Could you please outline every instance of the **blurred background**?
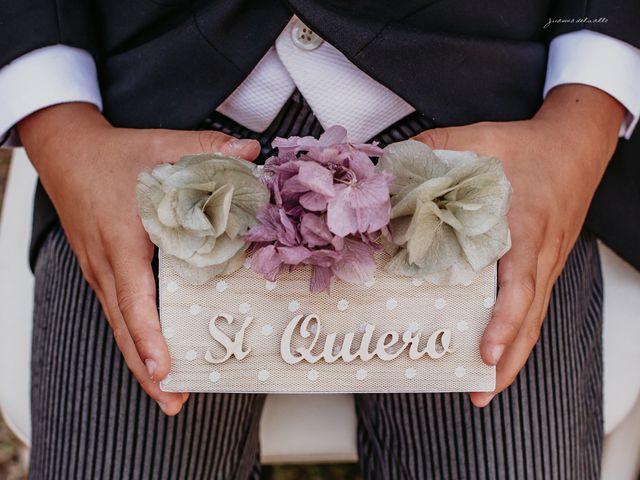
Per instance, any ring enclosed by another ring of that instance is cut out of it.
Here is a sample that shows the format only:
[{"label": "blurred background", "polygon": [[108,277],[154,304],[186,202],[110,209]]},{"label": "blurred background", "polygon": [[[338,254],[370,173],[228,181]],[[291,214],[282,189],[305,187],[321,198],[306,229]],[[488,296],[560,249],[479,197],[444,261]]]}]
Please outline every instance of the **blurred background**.
[{"label": "blurred background", "polygon": [[[28,453],[26,449],[12,433],[5,424],[0,414],[0,479],[5,480],[12,480],[25,479],[27,472],[27,461]],[[0,213],[2,206],[2,202],[4,195],[6,180],[8,173],[11,154],[9,150],[0,149]]]}]

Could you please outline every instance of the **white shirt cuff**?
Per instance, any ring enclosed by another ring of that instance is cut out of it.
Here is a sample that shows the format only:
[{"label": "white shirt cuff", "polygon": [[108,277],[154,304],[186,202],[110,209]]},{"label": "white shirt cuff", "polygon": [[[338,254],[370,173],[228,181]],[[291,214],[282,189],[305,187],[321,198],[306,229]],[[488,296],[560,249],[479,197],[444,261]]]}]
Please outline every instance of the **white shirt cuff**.
[{"label": "white shirt cuff", "polygon": [[13,128],[15,124],[35,111],[56,104],[71,102],[90,102],[102,110],[102,104],[95,61],[87,51],[64,45],[55,45],[34,50],[18,58],[0,69],[0,147],[19,146],[19,139]]},{"label": "white shirt cuff", "polygon": [[553,87],[563,84],[575,83],[588,85],[601,89],[616,99],[628,110],[620,129],[620,136],[629,139],[640,117],[640,50],[625,42],[603,34],[587,30],[582,30],[561,35],[552,40],[549,49],[548,65],[544,90],[544,98]]}]

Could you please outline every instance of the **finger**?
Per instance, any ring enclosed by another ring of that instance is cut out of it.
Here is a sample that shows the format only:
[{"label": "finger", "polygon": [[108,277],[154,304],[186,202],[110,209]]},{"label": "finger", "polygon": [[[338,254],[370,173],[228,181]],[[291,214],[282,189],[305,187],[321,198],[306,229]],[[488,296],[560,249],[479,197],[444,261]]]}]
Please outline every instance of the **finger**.
[{"label": "finger", "polygon": [[[470,399],[475,406],[481,408],[487,406],[493,399],[496,395],[512,385],[520,372],[524,367],[529,358],[532,351],[536,344],[539,337],[539,332],[544,318],[537,317],[536,308],[532,308],[531,313],[527,315],[522,327],[515,340],[505,352],[496,368],[496,389],[492,392],[474,392],[470,394]],[[548,296],[544,294],[540,294],[543,304],[548,303]]]},{"label": "finger", "polygon": [[489,365],[496,365],[507,348],[515,339],[535,298],[537,271],[537,247],[535,243],[530,241],[514,242],[513,248],[498,262],[498,276],[499,290],[492,318],[483,335],[480,347],[481,355],[484,362]]},{"label": "finger", "polygon": [[433,149],[455,149],[455,146],[458,142],[457,127],[450,127],[448,128],[435,128],[424,131],[412,138],[423,143],[424,143]]},{"label": "finger", "polygon": [[536,294],[522,325],[514,341],[505,353],[496,370],[496,388],[494,392],[478,393],[471,394],[471,400],[476,406],[481,407],[488,405],[495,395],[501,392],[511,385],[526,363],[539,338],[541,329],[548,307],[552,290],[562,264],[557,249],[545,242],[546,246],[539,256],[536,277]]},{"label": "finger", "polygon": [[188,397],[188,394],[168,392],[163,392],[156,381],[149,377],[147,370],[138,353],[133,340],[130,335],[126,324],[119,310],[114,278],[113,274],[101,275],[99,282],[100,288],[96,292],[114,334],[114,338],[121,352],[128,367],[142,388],[160,407],[165,414],[170,415],[177,414]]},{"label": "finger", "polygon": [[[485,145],[500,145],[500,141],[492,136],[499,135],[499,130],[494,128],[490,123],[485,122],[459,127],[435,128],[426,130],[415,136],[413,139],[425,143],[433,149],[472,150],[476,150]],[[486,154],[487,153],[478,150],[478,153]]]},{"label": "finger", "polygon": [[242,158],[248,160],[255,160],[259,154],[261,149],[260,143],[256,140],[250,139],[239,139],[220,132],[207,130],[199,131],[183,131],[161,130],[163,155],[167,155],[171,158],[178,159],[185,154],[206,153],[212,153],[219,152],[231,156]]},{"label": "finger", "polygon": [[109,256],[115,279],[115,287],[118,306],[141,361],[145,364],[150,379],[159,380],[165,378],[170,370],[170,357],[166,343],[161,331],[156,304],[156,287],[155,278],[151,266],[153,247],[151,243],[147,241],[130,239],[123,237],[117,246],[115,253]]}]

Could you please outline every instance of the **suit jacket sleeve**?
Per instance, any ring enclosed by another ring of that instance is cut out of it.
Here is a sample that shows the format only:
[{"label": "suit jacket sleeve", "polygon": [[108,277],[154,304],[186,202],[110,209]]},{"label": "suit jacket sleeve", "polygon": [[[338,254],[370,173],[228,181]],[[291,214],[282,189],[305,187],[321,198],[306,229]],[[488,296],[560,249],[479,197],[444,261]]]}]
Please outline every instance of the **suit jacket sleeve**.
[{"label": "suit jacket sleeve", "polygon": [[95,57],[97,53],[97,43],[95,23],[92,8],[93,2],[86,0],[0,0],[0,67],[33,50],[50,45],[63,44],[87,50]]},{"label": "suit jacket sleeve", "polygon": [[640,48],[640,1],[636,0],[557,0],[551,10],[551,19],[560,21],[551,25],[548,29],[551,39],[562,34],[586,29],[598,32],[618,39]]}]

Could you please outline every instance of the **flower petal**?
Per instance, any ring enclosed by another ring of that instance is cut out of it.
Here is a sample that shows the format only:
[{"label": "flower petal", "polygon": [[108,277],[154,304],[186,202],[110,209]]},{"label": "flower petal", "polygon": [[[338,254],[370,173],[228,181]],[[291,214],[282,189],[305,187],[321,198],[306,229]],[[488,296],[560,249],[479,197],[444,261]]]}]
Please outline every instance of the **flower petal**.
[{"label": "flower petal", "polygon": [[333,236],[326,223],[326,219],[318,215],[311,213],[305,213],[302,217],[300,225],[300,231],[303,243],[305,243],[310,246],[321,246],[329,244],[332,240]]},{"label": "flower petal", "polygon": [[328,199],[327,197],[318,193],[314,192],[309,192],[304,194],[299,198],[299,202],[301,206],[310,211],[323,211],[327,209]]},{"label": "flower petal", "polygon": [[369,208],[374,205],[389,202],[389,185],[393,178],[390,174],[384,172],[358,181],[354,184],[349,186],[347,189],[348,200],[350,205],[355,208]]},{"label": "flower petal", "polygon": [[296,246],[294,247],[277,247],[277,251],[282,262],[289,265],[296,265],[301,264],[310,257],[311,253],[306,247],[302,246]]},{"label": "flower petal", "polygon": [[394,181],[390,188],[391,193],[395,194],[408,187],[412,188],[430,179],[444,176],[450,168],[424,143],[413,140],[399,142],[393,143],[385,147],[383,156],[379,159],[376,169],[380,171],[386,171],[394,175]]},{"label": "flower petal", "polygon": [[507,252],[511,246],[511,239],[506,218],[503,218],[496,226],[484,234],[473,236],[469,236],[456,232],[457,239],[461,246],[465,256],[469,263],[477,273],[489,265],[495,262]]},{"label": "flower petal", "polygon": [[275,281],[281,265],[281,261],[274,245],[268,245],[255,250],[251,257],[251,269],[257,273],[264,275],[269,281]]},{"label": "flower petal", "polygon": [[330,146],[336,144],[342,144],[347,142],[347,130],[342,126],[338,125],[334,125],[325,130],[325,131],[319,138],[318,142],[321,147],[325,147]]},{"label": "flower petal", "polygon": [[331,198],[335,193],[333,183],[333,174],[330,170],[315,162],[311,161],[305,161],[300,164],[298,176],[298,181],[303,185],[307,187],[307,189]]},{"label": "flower petal", "polygon": [[317,293],[323,291],[329,291],[333,274],[330,268],[317,266],[313,266],[310,282],[310,291],[313,293]]},{"label": "flower petal", "polygon": [[345,246],[341,258],[337,260],[332,269],[334,274],[342,280],[350,283],[363,284],[372,279],[375,271],[376,266],[373,255],[374,249],[370,246],[361,242],[350,240],[345,240]]},{"label": "flower petal", "polygon": [[201,254],[197,251],[190,257],[185,260],[197,267],[205,267],[220,264],[228,261],[236,254],[240,251],[244,250],[249,246],[243,238],[239,237],[232,239],[227,234],[223,234],[215,239],[209,237],[208,241],[214,241],[215,245],[207,253]]},{"label": "flower petal", "polygon": [[234,191],[234,187],[232,184],[222,185],[222,186],[213,192],[204,203],[202,209],[210,221],[216,236],[224,233],[227,228],[227,224],[229,217],[229,213],[232,203]]},{"label": "flower petal", "polygon": [[330,230],[336,235],[343,237],[358,231],[358,220],[355,211],[350,205],[348,196],[347,187],[339,186],[337,194],[328,202],[327,211],[327,224]]}]

